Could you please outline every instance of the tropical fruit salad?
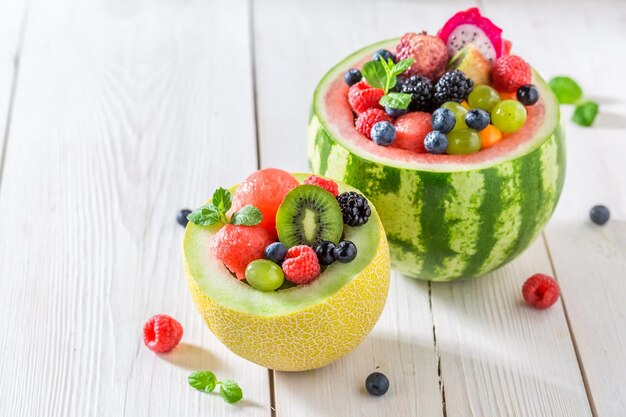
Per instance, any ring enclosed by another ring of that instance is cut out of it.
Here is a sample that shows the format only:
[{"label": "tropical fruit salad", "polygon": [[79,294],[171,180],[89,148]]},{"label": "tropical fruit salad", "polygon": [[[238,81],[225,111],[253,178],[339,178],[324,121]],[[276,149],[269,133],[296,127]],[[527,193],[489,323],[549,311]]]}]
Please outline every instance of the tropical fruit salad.
[{"label": "tropical fruit salad", "polygon": [[247,359],[271,369],[296,371],[317,368],[336,360],[354,348],[372,328],[380,315],[386,299],[389,281],[389,252],[384,231],[376,210],[358,190],[341,183],[315,175],[291,174],[278,169],[269,168],[252,173],[238,186],[216,189],[210,202],[190,213],[184,239],[184,263],[190,289],[199,311],[214,334],[234,352]]},{"label": "tropical fruit salad", "polygon": [[347,57],[325,75],[315,91],[309,128],[309,159],[311,168],[315,173],[342,181],[358,188],[376,205],[386,230],[390,246],[393,266],[407,275],[423,279],[441,281],[478,276],[490,271],[515,257],[533,241],[550,217],[560,195],[565,173],[564,137],[560,128],[558,103],[548,86],[524,58],[513,54],[512,43],[502,37],[502,30],[475,7],[453,15],[434,36],[424,31],[409,32],[397,38],[367,47]]}]

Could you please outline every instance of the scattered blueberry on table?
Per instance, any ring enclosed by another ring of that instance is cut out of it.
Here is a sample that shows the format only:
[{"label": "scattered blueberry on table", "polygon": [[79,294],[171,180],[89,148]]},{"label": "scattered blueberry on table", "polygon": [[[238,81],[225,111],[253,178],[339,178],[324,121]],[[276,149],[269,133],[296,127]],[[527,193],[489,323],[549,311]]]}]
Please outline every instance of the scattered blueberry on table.
[{"label": "scattered blueberry on table", "polygon": [[591,209],[590,214],[590,218],[592,222],[598,225],[603,225],[607,223],[610,217],[610,211],[606,206],[602,205],[596,205]]},{"label": "scattered blueberry on table", "polygon": [[389,381],[387,377],[383,374],[379,372],[374,372],[367,377],[365,382],[365,386],[368,393],[374,396],[382,396],[388,391],[389,387]]}]

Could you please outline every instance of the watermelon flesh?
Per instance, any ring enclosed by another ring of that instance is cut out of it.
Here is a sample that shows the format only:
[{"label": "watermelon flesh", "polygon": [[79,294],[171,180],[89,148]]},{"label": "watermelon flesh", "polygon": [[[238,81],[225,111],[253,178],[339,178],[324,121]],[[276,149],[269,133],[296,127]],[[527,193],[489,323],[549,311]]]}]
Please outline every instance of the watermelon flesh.
[{"label": "watermelon flesh", "polygon": [[558,200],[563,185],[565,170],[564,136],[560,127],[558,102],[539,75],[533,72],[533,82],[540,92],[540,101],[528,109],[527,121],[522,128],[491,147],[470,155],[448,155],[420,154],[402,149],[378,146],[355,130],[352,111],[347,101],[347,88],[342,78],[345,70],[361,66],[376,49],[393,47],[397,40],[390,40],[361,50],[341,62],[322,79],[315,92],[308,134],[309,141],[308,150],[311,171],[348,183],[364,192],[377,208],[385,228],[390,245],[393,267],[406,275],[426,280],[445,281],[482,275],[511,260],[532,243],[550,217]]}]

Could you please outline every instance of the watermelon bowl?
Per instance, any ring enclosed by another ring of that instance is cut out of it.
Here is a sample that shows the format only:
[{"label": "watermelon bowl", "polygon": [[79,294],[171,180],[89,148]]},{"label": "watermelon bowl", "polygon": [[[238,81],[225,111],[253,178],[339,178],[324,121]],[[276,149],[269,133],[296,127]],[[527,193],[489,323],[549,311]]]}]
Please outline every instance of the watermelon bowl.
[{"label": "watermelon bowl", "polygon": [[[371,216],[366,224],[359,227],[345,227],[344,238],[353,242],[358,248],[358,256],[350,263],[335,263],[327,267],[313,283],[264,293],[235,278],[222,262],[210,252],[211,239],[220,226],[199,226],[190,222],[187,226],[183,240],[183,256],[185,272],[189,289],[198,311],[213,334],[235,354],[267,368],[284,371],[303,371],[322,367],[342,357],[356,347],[373,328],[383,310],[388,292],[390,276],[390,259],[388,246],[383,227],[375,208],[371,207]],[[339,183],[339,192],[357,191],[352,187]],[[301,182],[309,175],[293,174]],[[229,189],[233,193],[237,190],[236,186]]]},{"label": "watermelon bowl", "polygon": [[557,100],[543,79],[533,69],[531,82],[538,88],[540,99],[535,105],[527,108],[528,117],[523,127],[492,147],[470,155],[436,155],[377,145],[356,130],[352,110],[347,100],[348,86],[344,83],[343,75],[349,68],[359,68],[379,49],[393,50],[399,39],[393,39],[366,47],[345,58],[323,77],[315,90],[308,130],[308,155],[310,168],[315,173],[347,183],[361,190],[376,206],[385,229],[390,248],[392,267],[406,276],[431,281],[450,281],[483,275],[508,262],[525,250],[539,234],[552,215],[562,189],[565,173],[565,145]]}]

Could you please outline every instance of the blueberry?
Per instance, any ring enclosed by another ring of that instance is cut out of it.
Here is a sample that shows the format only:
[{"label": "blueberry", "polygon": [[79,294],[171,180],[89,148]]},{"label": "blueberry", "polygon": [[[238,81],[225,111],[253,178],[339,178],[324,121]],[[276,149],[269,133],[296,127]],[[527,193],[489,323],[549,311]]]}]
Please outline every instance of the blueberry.
[{"label": "blueberry", "polygon": [[392,123],[386,121],[378,122],[372,127],[370,135],[373,141],[377,144],[381,146],[388,146],[395,141],[396,137],[396,132],[395,128]]},{"label": "blueberry", "polygon": [[487,111],[480,109],[470,109],[465,116],[465,122],[468,127],[477,131],[481,131],[489,125],[490,121],[490,115]]},{"label": "blueberry", "polygon": [[373,396],[382,396],[388,391],[389,387],[389,381],[387,377],[383,374],[379,372],[374,372],[367,377],[365,383],[366,390]]},{"label": "blueberry", "polygon": [[187,209],[183,209],[178,212],[176,217],[177,221],[181,226],[186,227],[189,221],[187,217],[191,212],[191,210]]},{"label": "blueberry", "polygon": [[386,106],[385,105],[385,109],[386,113],[392,117],[398,117],[407,113],[408,109],[397,109]]},{"label": "blueberry", "polygon": [[433,129],[439,131],[443,133],[449,133],[454,127],[456,122],[456,118],[454,114],[451,110],[444,108],[438,108],[433,112],[431,120],[431,125]]},{"label": "blueberry", "polygon": [[526,106],[534,105],[539,99],[539,94],[537,89],[534,85],[530,84],[526,84],[519,87],[517,91],[517,98],[520,102]]},{"label": "blueberry", "polygon": [[274,242],[266,247],[264,251],[264,258],[273,262],[279,265],[283,262],[287,251],[284,245],[280,242]]},{"label": "blueberry", "polygon": [[375,61],[379,59],[381,57],[386,60],[391,59],[395,64],[396,60],[396,59],[395,55],[390,52],[389,51],[384,49],[380,49],[375,52],[372,57],[372,60]]},{"label": "blueberry", "polygon": [[357,83],[362,80],[362,75],[360,71],[358,69],[352,68],[354,69],[349,69],[344,75],[344,80],[348,86],[351,86]]},{"label": "blueberry", "polygon": [[318,258],[320,265],[328,265],[332,264],[335,260],[334,254],[334,250],[336,247],[334,243],[329,241],[323,241],[319,243],[315,249],[315,252]]},{"label": "blueberry", "polygon": [[592,222],[598,225],[603,225],[609,221],[610,215],[610,211],[606,206],[602,205],[596,205],[591,209],[590,214],[590,218]]},{"label": "blueberry", "polygon": [[352,261],[356,258],[357,254],[357,249],[354,243],[350,241],[340,241],[336,246],[333,251],[334,256],[335,260],[341,263],[348,263]]},{"label": "blueberry", "polygon": [[448,146],[448,139],[446,135],[439,131],[435,130],[430,132],[425,136],[424,141],[424,146],[427,151],[432,154],[444,154]]}]

